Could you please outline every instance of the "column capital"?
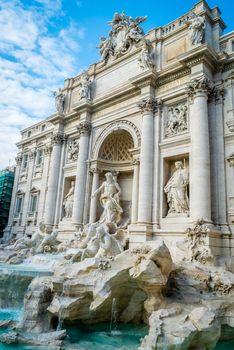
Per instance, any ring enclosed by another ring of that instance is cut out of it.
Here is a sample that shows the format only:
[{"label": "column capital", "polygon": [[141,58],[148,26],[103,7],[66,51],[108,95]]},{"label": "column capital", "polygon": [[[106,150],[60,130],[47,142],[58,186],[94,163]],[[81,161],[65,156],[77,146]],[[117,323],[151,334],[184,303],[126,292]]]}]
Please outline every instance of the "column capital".
[{"label": "column capital", "polygon": [[222,103],[223,103],[223,102],[225,98],[224,95],[225,97],[225,89],[223,85],[219,85],[221,86],[215,86],[212,90],[210,94],[211,99],[217,104]]},{"label": "column capital", "polygon": [[59,133],[60,132],[56,133],[53,133],[51,137],[51,142],[53,147],[56,144],[61,144],[65,141],[66,137],[63,133]]},{"label": "column capital", "polygon": [[44,151],[44,155],[46,156],[50,154],[52,150],[52,145],[50,144],[46,145],[45,144]]},{"label": "column capital", "polygon": [[227,159],[228,162],[230,167],[234,167],[234,153],[230,155]]},{"label": "column capital", "polygon": [[203,75],[203,76],[191,80],[187,85],[186,92],[189,98],[193,100],[194,96],[197,94],[202,93],[207,95],[208,96],[212,91],[212,83],[207,77]]},{"label": "column capital", "polygon": [[102,171],[98,168],[92,165],[90,165],[89,168],[89,172],[91,172],[93,174],[100,174],[101,172]]},{"label": "column capital", "polygon": [[137,104],[137,105],[141,112],[143,114],[147,112],[151,112],[154,113],[157,109],[157,102],[155,98],[150,96],[145,98],[144,98],[140,100]]},{"label": "column capital", "polygon": [[90,134],[91,130],[91,123],[87,121],[83,121],[82,123],[81,121],[77,127],[77,131],[78,129],[79,136],[86,136]]},{"label": "column capital", "polygon": [[18,153],[15,159],[16,163],[16,165],[20,165],[22,163],[23,155],[21,151],[20,153]]},{"label": "column capital", "polygon": [[138,158],[134,158],[131,162],[132,165],[135,166],[139,165],[140,163],[140,161],[139,156]]}]

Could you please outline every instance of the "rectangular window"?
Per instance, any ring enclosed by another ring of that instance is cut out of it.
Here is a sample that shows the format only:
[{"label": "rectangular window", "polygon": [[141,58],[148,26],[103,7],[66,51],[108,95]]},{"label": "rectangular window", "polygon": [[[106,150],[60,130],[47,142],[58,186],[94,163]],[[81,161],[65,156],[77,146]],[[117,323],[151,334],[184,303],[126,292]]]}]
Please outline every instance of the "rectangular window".
[{"label": "rectangular window", "polygon": [[28,131],[27,136],[28,137],[32,136],[31,135],[31,131]]},{"label": "rectangular window", "polygon": [[30,207],[30,212],[32,213],[36,212],[37,208],[37,201],[38,197],[37,195],[33,195],[31,196]]},{"label": "rectangular window", "polygon": [[25,170],[28,166],[28,154],[25,154],[23,157],[22,165],[22,169]]},{"label": "rectangular window", "polygon": [[232,52],[234,52],[234,39],[232,42]]},{"label": "rectangular window", "polygon": [[41,127],[41,131],[44,131],[46,126],[44,123]]},{"label": "rectangular window", "polygon": [[17,197],[16,202],[16,214],[20,214],[21,213],[22,203],[22,197]]},{"label": "rectangular window", "polygon": [[37,152],[37,160],[36,164],[39,165],[41,165],[43,160],[43,150],[41,149],[40,148]]}]

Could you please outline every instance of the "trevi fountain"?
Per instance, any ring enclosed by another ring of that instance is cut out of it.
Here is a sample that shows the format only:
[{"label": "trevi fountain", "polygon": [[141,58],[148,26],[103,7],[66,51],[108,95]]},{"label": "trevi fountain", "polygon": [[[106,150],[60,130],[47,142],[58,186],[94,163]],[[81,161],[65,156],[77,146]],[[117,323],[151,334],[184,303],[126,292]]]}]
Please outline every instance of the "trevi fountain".
[{"label": "trevi fountain", "polygon": [[225,27],[218,7],[210,8],[205,1],[199,1],[188,12],[167,25],[144,32],[141,25],[148,17],[134,18],[124,13],[115,13],[109,24],[108,36],[99,38],[100,60],[77,76],[65,80],[64,85],[54,93],[56,112],[41,122],[22,130],[16,158],[16,170],[9,221],[0,244],[0,349],[109,350],[213,350],[234,349],[234,89],[234,32],[223,34]]}]

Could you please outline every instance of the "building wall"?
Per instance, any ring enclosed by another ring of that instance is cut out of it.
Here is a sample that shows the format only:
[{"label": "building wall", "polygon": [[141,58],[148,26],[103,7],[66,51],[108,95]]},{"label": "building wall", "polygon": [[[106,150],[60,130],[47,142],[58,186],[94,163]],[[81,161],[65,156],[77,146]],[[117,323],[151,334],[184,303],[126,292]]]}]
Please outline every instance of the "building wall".
[{"label": "building wall", "polygon": [[[133,184],[137,166],[141,168],[142,158],[142,141],[144,144],[144,116],[138,106],[139,101],[150,96],[156,99],[158,106],[153,116],[152,133],[153,141],[151,199],[152,212],[146,225],[141,225],[139,219],[130,229],[132,245],[137,244],[144,240],[163,237],[171,247],[179,240],[183,238],[186,228],[194,223],[193,215],[168,216],[168,204],[163,188],[174,171],[174,162],[180,160],[190,173],[189,195],[194,195],[195,182],[193,171],[196,171],[193,148],[196,141],[194,135],[196,127],[194,101],[188,93],[188,87],[193,80],[205,76],[213,86],[206,92],[208,135],[204,136],[209,152],[200,148],[197,159],[204,153],[209,154],[210,161],[206,174],[210,173],[207,188],[197,188],[197,193],[207,191],[207,197],[211,193],[210,205],[211,209],[210,222],[212,234],[209,243],[216,255],[225,254],[234,254],[234,136],[234,55],[233,50],[234,32],[222,35],[224,27],[218,8],[210,9],[205,1],[200,1],[186,14],[165,26],[151,30],[146,37],[152,44],[155,69],[142,71],[138,64],[141,47],[135,46],[126,54],[106,64],[99,62],[90,66],[88,72],[93,82],[92,101],[80,100],[80,76],[65,80],[63,92],[66,97],[64,114],[55,113],[46,120],[22,131],[22,140],[18,145],[19,149],[9,222],[6,231],[10,234],[32,234],[41,220],[48,221],[49,227],[58,226],[63,235],[75,232],[74,218],[64,218],[64,198],[68,192],[72,181],[76,181],[76,193],[82,193],[82,209],[77,202],[77,210],[81,210],[81,223],[86,225],[90,220],[91,202],[90,198],[96,171],[100,172],[99,185],[105,170],[116,170],[114,163],[105,164],[98,159],[99,150],[106,137],[117,130],[127,130],[134,140],[133,162],[122,164],[120,170],[123,188],[130,188]],[[191,42],[191,28],[186,24],[192,10],[206,19],[205,42],[194,46]],[[178,111],[185,111],[185,126],[181,129],[170,131],[170,116]],[[21,212],[16,215],[15,211],[16,201],[21,195],[23,199]],[[32,196],[37,196],[38,200],[34,212],[30,211]],[[38,151],[43,149],[42,162],[38,164]],[[86,167],[81,159],[81,152],[86,152]],[[90,123],[91,127],[90,135],[85,128],[84,123]],[[28,154],[27,168],[23,170],[24,158]],[[84,133],[86,138],[86,149],[82,148]],[[132,192],[139,204],[139,198],[132,186]],[[84,167],[83,173],[79,167]],[[84,191],[79,190],[84,186]],[[201,128],[201,136],[204,132]]]}]

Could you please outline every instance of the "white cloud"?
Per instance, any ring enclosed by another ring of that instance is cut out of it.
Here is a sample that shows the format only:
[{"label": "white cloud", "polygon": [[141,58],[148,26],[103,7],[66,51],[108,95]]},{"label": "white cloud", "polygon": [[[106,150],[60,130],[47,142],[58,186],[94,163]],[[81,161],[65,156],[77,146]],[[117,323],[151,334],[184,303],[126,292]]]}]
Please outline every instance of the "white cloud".
[{"label": "white cloud", "polygon": [[[57,28],[55,19],[63,16],[61,0],[35,0],[32,6],[27,6],[23,0],[2,0],[0,7],[0,26],[1,30],[0,43],[0,145],[1,152],[0,169],[8,164],[8,159],[14,159],[17,151],[15,144],[20,140],[20,130],[50,115],[54,110],[54,100],[52,92],[63,85],[63,80],[78,73],[81,69],[77,63],[77,57],[81,49],[79,42],[84,38],[85,32],[83,28],[78,27],[76,23],[71,22],[62,28]],[[49,31],[52,23],[53,31]]]}]

